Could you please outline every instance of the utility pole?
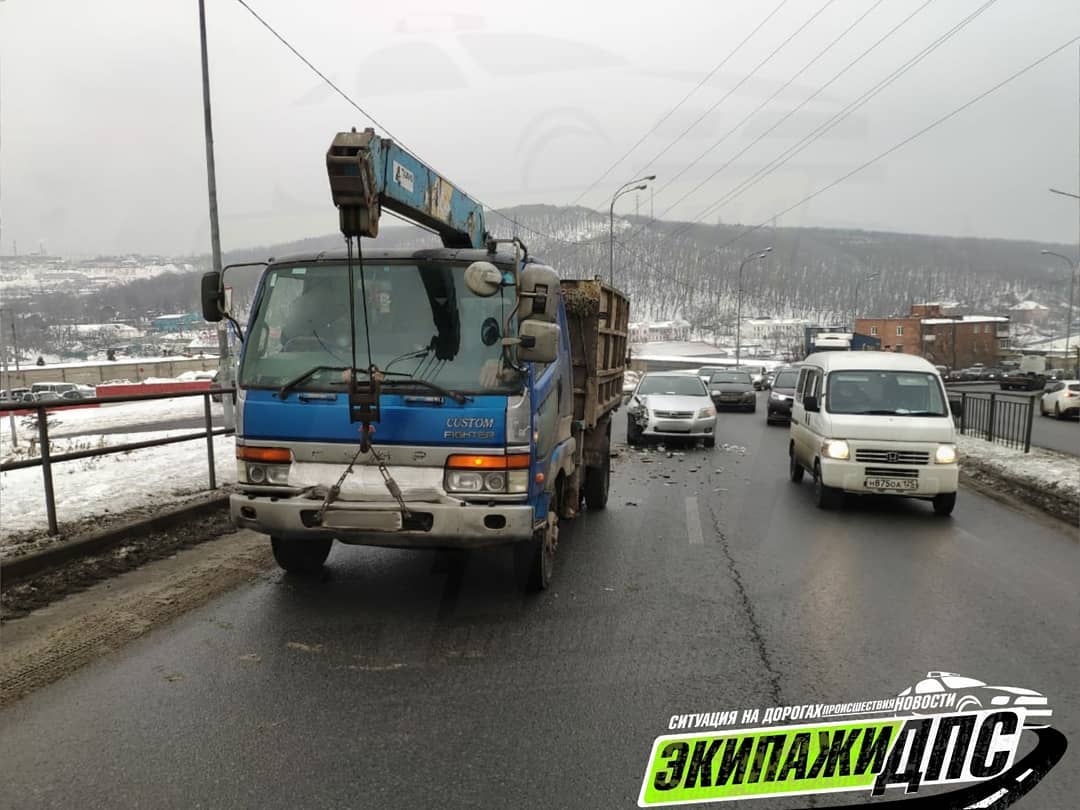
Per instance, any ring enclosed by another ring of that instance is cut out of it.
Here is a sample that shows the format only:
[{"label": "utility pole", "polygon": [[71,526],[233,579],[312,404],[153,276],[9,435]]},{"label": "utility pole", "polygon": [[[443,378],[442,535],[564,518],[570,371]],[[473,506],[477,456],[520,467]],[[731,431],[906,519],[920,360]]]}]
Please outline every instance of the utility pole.
[{"label": "utility pole", "polygon": [[[214,156],[205,13],[205,0],[198,0],[204,121],[212,262],[212,269],[220,274],[222,267],[216,186],[216,173]],[[223,320],[218,323],[219,366],[218,379],[222,388],[233,388],[229,350],[228,323]],[[221,396],[225,428],[235,428],[232,396]]]},{"label": "utility pole", "polygon": [[[0,327],[0,362],[2,362],[2,371],[5,389],[10,393],[13,387],[11,383],[11,379],[8,368],[7,355],[6,346],[3,345],[3,331]],[[18,440],[15,420],[14,417],[14,411],[9,411],[8,414],[10,433],[13,447],[18,447]],[[5,310],[0,309],[0,317]],[[14,398],[10,401],[14,404]]]},{"label": "utility pole", "polygon": [[751,261],[758,260],[766,257],[773,250],[772,245],[761,251],[750,255],[744,258],[739,267],[738,278],[737,303],[736,326],[736,368],[740,366],[741,348],[741,318],[742,296],[743,291],[742,286],[743,272],[745,265]]}]

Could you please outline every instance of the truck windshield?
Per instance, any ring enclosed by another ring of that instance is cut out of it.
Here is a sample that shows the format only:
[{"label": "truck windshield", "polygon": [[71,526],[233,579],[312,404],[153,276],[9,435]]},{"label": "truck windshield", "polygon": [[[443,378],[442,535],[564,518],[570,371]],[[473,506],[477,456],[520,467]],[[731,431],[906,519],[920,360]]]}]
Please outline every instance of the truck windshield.
[{"label": "truck windshield", "polygon": [[[346,264],[317,264],[269,269],[250,327],[240,374],[240,385],[247,388],[278,388],[310,371],[294,388],[313,390],[345,390],[348,367],[368,368],[368,334],[372,362],[396,382],[410,378],[426,381],[455,392],[480,394],[514,391],[521,386],[513,374],[498,374],[502,336],[515,302],[511,287],[483,299],[470,292],[463,282],[464,265],[441,262],[365,264],[367,329],[359,266],[354,267],[355,329],[350,329],[349,276]],[[355,355],[350,344],[355,331]]]},{"label": "truck windshield", "polygon": [[926,373],[873,370],[869,371],[854,371],[834,371],[829,376],[826,404],[827,410],[832,413],[872,415],[947,416],[947,411],[940,383],[935,375]]}]

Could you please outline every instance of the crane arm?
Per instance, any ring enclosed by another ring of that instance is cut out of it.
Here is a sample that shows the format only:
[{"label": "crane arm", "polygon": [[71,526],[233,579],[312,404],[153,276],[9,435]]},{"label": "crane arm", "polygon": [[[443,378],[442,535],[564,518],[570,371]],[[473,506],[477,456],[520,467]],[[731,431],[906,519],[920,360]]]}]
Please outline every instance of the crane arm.
[{"label": "crane arm", "polygon": [[389,139],[379,137],[370,129],[337,133],[327,153],[327,168],[333,201],[339,210],[341,231],[347,236],[377,236],[382,207],[412,221],[434,230],[440,235],[444,246],[454,248],[484,248],[486,235],[482,205],[454,186],[451,182]]}]

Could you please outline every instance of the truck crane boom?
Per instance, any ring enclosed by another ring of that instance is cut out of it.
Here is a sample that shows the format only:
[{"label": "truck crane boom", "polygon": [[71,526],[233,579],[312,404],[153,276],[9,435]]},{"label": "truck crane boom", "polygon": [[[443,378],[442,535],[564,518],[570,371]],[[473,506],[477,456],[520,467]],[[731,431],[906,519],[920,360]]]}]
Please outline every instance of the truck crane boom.
[{"label": "truck crane boom", "polygon": [[347,237],[377,237],[381,209],[385,208],[438,233],[445,247],[483,249],[487,238],[482,205],[465,194],[447,179],[391,140],[377,136],[370,127],[359,133],[355,129],[336,135],[326,155],[327,168],[333,202],[338,207],[342,233]]}]

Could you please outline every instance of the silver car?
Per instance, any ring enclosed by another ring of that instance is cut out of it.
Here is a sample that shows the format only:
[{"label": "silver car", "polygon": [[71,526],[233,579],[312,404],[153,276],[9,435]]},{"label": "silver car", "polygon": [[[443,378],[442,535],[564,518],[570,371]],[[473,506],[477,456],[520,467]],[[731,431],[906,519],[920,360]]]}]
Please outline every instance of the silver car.
[{"label": "silver car", "polygon": [[716,410],[703,383],[698,376],[674,373],[648,373],[643,376],[628,404],[627,442],[632,445],[641,444],[644,440],[679,439],[691,441],[702,440],[706,448],[715,446]]}]

